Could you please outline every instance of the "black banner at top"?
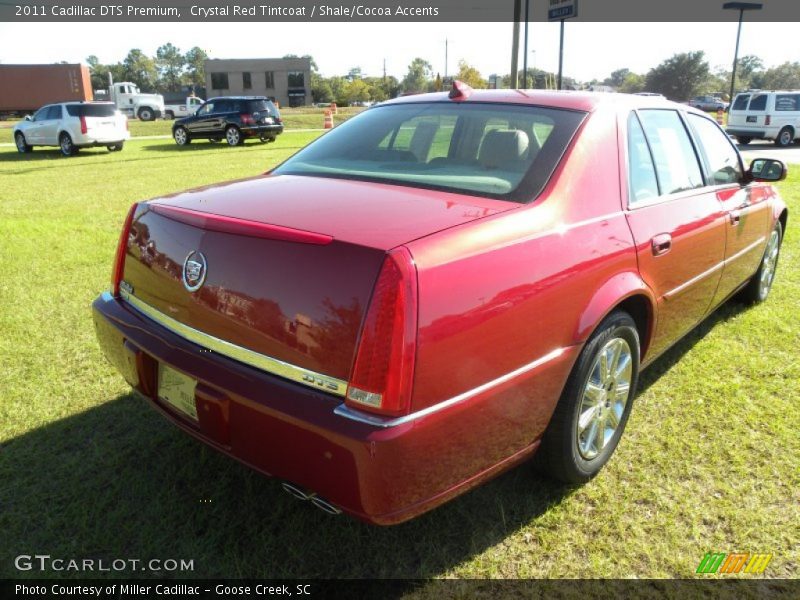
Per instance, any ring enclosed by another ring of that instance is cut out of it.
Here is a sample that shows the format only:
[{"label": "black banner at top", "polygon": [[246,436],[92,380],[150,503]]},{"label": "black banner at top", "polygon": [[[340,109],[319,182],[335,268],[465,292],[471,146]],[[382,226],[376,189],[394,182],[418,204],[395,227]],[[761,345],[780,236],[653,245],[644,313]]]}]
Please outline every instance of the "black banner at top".
[{"label": "black banner at top", "polygon": [[[115,4],[115,0],[0,0],[0,21],[13,22],[219,22],[224,21],[303,22],[510,22],[514,20],[515,0],[349,0],[236,0],[147,0]],[[530,21],[548,21],[565,13],[572,21],[595,22],[715,22],[738,20],[743,7],[748,21],[767,22],[800,21],[800,2],[796,0],[761,0],[757,2],[727,2],[723,0],[581,0],[575,3],[568,0],[528,0]],[[521,0],[521,14],[525,13],[526,0]]]}]

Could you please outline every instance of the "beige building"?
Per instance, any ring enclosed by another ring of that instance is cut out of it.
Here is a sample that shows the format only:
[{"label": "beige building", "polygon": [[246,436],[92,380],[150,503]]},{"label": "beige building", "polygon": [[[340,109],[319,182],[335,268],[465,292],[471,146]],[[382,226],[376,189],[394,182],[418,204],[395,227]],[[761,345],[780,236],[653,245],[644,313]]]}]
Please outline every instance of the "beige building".
[{"label": "beige building", "polygon": [[279,102],[281,106],[300,106],[311,104],[311,73],[310,58],[263,58],[259,59],[215,59],[205,61],[207,97],[245,95],[266,96]]}]

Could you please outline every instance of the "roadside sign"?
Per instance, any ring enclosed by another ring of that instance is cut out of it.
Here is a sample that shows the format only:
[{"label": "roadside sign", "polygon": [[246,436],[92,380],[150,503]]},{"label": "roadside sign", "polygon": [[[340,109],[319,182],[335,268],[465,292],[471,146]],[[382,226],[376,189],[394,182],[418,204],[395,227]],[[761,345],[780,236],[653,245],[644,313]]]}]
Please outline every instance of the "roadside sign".
[{"label": "roadside sign", "polygon": [[549,0],[548,17],[548,21],[558,21],[570,18],[573,18],[577,16],[577,0]]}]

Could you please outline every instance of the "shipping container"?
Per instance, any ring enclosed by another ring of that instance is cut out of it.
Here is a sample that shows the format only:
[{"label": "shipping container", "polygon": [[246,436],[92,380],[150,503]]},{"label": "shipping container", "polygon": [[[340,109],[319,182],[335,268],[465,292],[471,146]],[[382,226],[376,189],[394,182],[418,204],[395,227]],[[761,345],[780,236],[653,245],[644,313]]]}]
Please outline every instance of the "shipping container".
[{"label": "shipping container", "polygon": [[93,99],[90,73],[87,67],[81,64],[9,65],[0,65],[0,116],[29,113],[46,104],[70,101],[89,101]]}]

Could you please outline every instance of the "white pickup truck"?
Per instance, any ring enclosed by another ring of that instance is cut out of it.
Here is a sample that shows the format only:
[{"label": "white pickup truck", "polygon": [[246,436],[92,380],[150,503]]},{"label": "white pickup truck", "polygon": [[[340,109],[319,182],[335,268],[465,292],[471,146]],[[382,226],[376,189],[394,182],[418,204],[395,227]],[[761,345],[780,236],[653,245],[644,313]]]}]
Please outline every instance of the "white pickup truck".
[{"label": "white pickup truck", "polygon": [[184,117],[194,114],[196,110],[206,101],[201,98],[194,96],[190,96],[185,99],[185,103],[181,104],[165,104],[165,119],[171,120],[177,117]]}]

